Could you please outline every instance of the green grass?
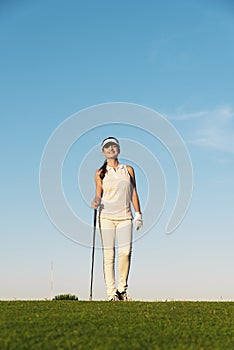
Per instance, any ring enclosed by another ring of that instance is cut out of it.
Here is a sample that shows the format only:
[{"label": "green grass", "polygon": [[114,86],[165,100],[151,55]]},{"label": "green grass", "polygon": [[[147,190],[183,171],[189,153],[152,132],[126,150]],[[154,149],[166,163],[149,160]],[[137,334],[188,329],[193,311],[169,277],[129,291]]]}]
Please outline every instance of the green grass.
[{"label": "green grass", "polygon": [[183,349],[187,350],[191,349],[206,350],[211,349],[230,350],[234,349],[234,303],[230,302],[116,302],[58,301],[0,301],[0,349],[19,350],[27,349],[34,350],[41,349],[45,350],[88,349],[112,350],[133,349],[162,349],[169,350]]}]

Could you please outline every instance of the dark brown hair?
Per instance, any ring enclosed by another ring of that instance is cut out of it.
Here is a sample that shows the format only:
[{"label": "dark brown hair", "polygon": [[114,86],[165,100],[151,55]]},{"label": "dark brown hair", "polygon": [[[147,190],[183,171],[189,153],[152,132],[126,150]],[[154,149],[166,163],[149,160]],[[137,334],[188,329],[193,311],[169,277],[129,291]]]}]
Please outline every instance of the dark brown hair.
[{"label": "dark brown hair", "polygon": [[107,169],[106,168],[107,164],[107,160],[105,160],[105,163],[104,161],[103,165],[98,169],[101,170],[100,174],[99,175],[102,180],[103,180],[103,179],[105,176]]}]

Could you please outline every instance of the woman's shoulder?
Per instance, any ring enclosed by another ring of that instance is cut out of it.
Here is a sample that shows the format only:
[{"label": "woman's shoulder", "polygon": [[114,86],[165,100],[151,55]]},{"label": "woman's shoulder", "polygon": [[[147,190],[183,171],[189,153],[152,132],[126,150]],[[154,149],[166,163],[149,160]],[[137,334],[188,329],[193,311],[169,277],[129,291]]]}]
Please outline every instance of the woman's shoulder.
[{"label": "woman's shoulder", "polygon": [[102,170],[101,169],[97,169],[95,173],[96,178],[97,177],[101,177],[100,176]]},{"label": "woman's shoulder", "polygon": [[134,168],[131,166],[126,164],[125,166],[130,174],[133,175],[134,175]]}]

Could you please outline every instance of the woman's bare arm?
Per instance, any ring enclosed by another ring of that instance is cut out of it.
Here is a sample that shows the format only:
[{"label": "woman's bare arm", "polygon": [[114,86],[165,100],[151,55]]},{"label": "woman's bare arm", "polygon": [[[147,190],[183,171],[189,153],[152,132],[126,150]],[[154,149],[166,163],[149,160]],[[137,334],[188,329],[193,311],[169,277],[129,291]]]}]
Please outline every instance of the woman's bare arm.
[{"label": "woman's bare arm", "polygon": [[100,170],[97,170],[95,174],[95,184],[96,186],[95,197],[91,204],[91,207],[95,209],[97,209],[100,204],[103,190],[102,189],[102,181],[100,177]]},{"label": "woman's bare arm", "polygon": [[135,212],[141,213],[140,204],[138,195],[136,185],[135,175],[133,167],[127,165],[127,169],[131,177],[131,182],[133,187],[132,196],[132,202]]}]

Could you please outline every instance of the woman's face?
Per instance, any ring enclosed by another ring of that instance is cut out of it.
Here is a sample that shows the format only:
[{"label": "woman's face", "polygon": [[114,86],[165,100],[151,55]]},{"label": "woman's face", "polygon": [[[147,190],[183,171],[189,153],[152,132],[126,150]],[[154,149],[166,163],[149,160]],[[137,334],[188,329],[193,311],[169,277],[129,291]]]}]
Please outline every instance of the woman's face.
[{"label": "woman's face", "polygon": [[116,159],[118,156],[120,150],[119,149],[118,145],[115,144],[110,142],[111,143],[107,143],[103,148],[103,153],[107,160],[108,159]]}]

